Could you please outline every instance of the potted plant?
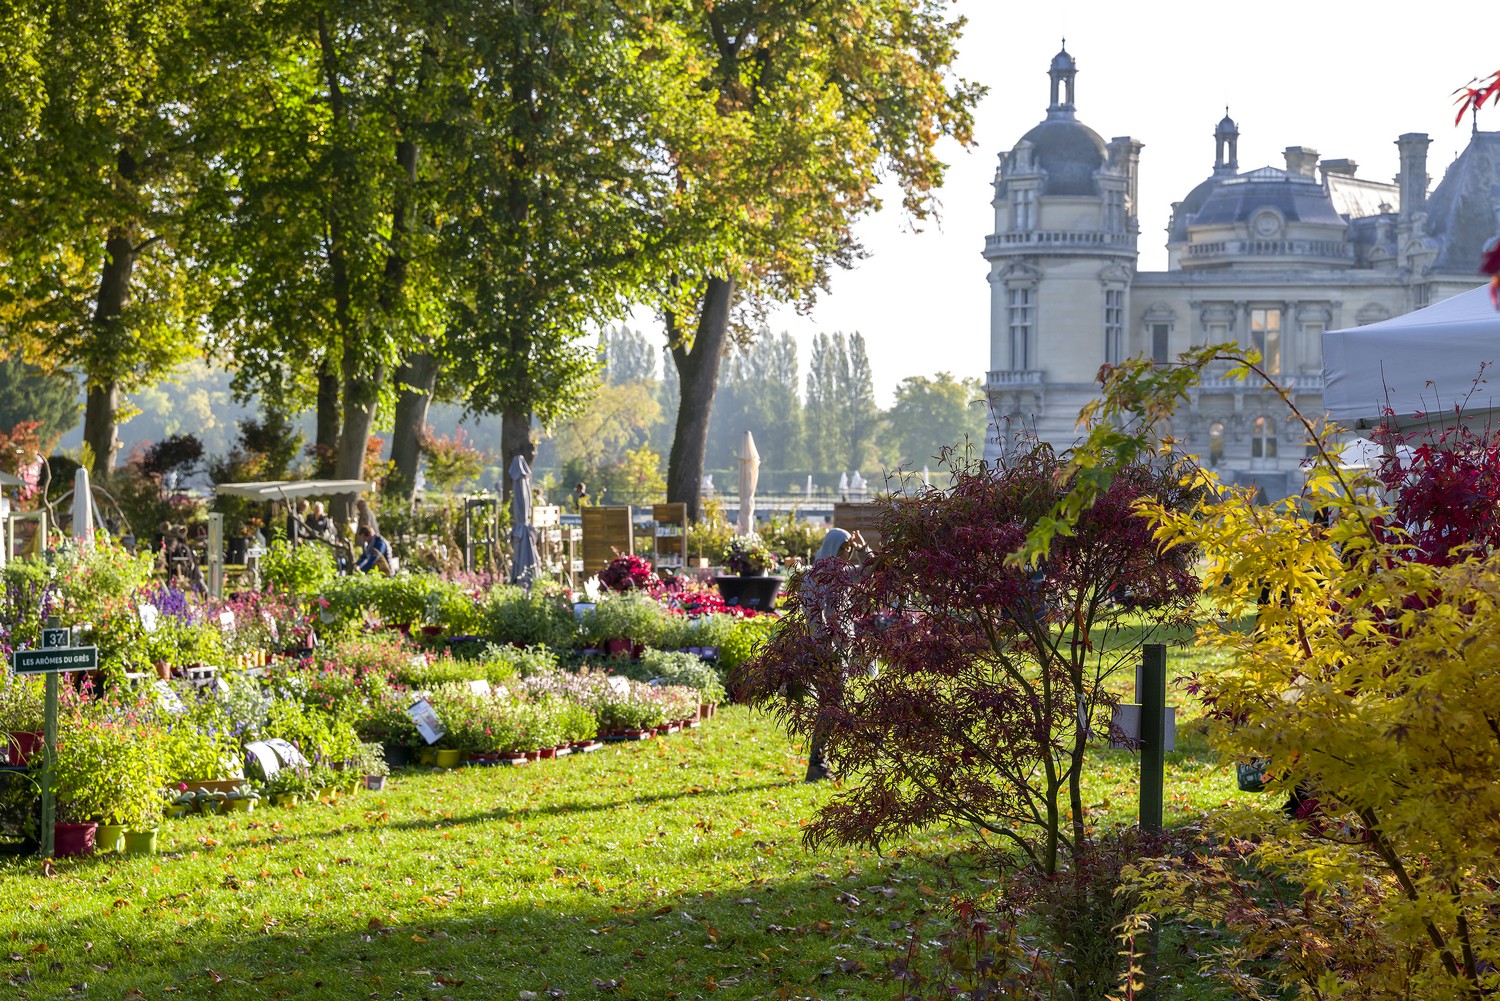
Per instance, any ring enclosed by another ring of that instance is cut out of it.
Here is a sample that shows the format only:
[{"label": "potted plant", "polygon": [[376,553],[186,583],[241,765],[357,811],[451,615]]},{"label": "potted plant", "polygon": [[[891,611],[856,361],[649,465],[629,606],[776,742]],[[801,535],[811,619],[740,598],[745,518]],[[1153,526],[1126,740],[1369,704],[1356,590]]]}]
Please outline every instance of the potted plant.
[{"label": "potted plant", "polygon": [[360,777],[361,783],[366,789],[374,791],[382,790],[390,769],[385,759],[381,744],[372,742],[362,742],[358,753],[348,768]]},{"label": "potted plant", "polygon": [[725,604],[760,610],[769,610],[773,608],[783,582],[782,578],[771,574],[780,566],[780,559],[755,532],[733,536],[723,551],[723,562],[730,575],[714,577]]},{"label": "potted plant", "polygon": [[44,708],[42,686],[38,679],[13,675],[0,688],[0,737],[4,738],[8,747],[9,763],[18,766],[27,765],[33,755],[39,755],[42,749]]},{"label": "potted plant", "polygon": [[304,766],[289,766],[280,769],[265,782],[265,793],[272,806],[290,808],[295,807],[301,798],[314,792],[308,769]]}]

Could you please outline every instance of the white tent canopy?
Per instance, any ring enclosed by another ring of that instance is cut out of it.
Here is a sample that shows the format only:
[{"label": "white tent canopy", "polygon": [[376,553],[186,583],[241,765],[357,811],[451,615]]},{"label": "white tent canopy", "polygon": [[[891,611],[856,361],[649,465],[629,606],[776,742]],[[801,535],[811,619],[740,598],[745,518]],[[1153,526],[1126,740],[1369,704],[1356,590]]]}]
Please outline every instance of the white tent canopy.
[{"label": "white tent canopy", "polygon": [[351,494],[361,494],[373,488],[371,483],[355,480],[303,480],[299,481],[270,481],[217,484],[214,489],[218,494],[264,501],[270,501],[306,497]]},{"label": "white tent canopy", "polygon": [[9,487],[18,487],[23,485],[23,481],[16,477],[1,471],[0,472],[0,488]]},{"label": "white tent canopy", "polygon": [[1452,419],[1460,406],[1465,418],[1488,420],[1492,411],[1500,409],[1500,386],[1477,382],[1482,372],[1500,362],[1500,314],[1491,303],[1487,287],[1481,287],[1411,313],[1362,327],[1325,332],[1322,338],[1324,366],[1324,404],[1331,420],[1353,430],[1378,426],[1388,408],[1398,426],[1411,426]]}]

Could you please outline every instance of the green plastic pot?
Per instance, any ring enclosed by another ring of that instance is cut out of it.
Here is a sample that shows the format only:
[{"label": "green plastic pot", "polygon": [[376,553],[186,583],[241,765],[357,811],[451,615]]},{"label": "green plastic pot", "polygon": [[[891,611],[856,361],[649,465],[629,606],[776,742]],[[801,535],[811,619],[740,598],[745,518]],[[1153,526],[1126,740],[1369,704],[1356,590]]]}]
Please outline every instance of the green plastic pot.
[{"label": "green plastic pot", "polygon": [[154,829],[143,831],[125,831],[123,837],[123,850],[125,854],[153,854],[157,852],[158,831]]},{"label": "green plastic pot", "polygon": [[256,800],[248,797],[230,799],[226,801],[228,810],[232,812],[251,812],[255,809]]},{"label": "green plastic pot", "polygon": [[445,748],[437,750],[436,759],[436,763],[439,768],[454,768],[459,764],[463,753],[459,749],[449,748]]},{"label": "green plastic pot", "polygon": [[101,852],[117,852],[121,850],[125,828],[123,824],[100,824],[95,837],[95,850]]}]

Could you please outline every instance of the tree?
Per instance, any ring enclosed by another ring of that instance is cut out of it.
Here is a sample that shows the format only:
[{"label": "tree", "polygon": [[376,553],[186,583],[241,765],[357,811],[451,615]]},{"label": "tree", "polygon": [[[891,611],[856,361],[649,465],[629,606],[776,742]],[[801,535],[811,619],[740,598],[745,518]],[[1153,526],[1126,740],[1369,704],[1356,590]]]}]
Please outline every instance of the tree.
[{"label": "tree", "polygon": [[723,368],[709,434],[709,455],[718,467],[732,463],[742,446],[744,431],[753,431],[763,467],[777,471],[798,467],[802,457],[802,406],[798,388],[800,382],[795,339],[785,333],[778,337],[763,333],[752,345],[731,352]]},{"label": "tree", "polygon": [[897,181],[907,210],[918,220],[932,213],[932,193],[944,170],[933,149],[943,135],[970,142],[971,110],[979,92],[950,74],[961,22],[948,22],[939,0],[850,0],[814,5],[746,0],[687,6],[680,15],[686,36],[699,50],[703,87],[716,96],[715,119],[667,137],[684,205],[675,222],[686,252],[662,308],[668,345],[680,377],[681,397],[668,472],[668,499],[687,503],[695,519],[720,364],[733,328],[746,337],[752,328],[735,308],[744,305],[751,316],[771,300],[809,305],[834,266],[848,266],[860,253],[851,224],[878,204],[874,188],[882,175]]},{"label": "tree", "polygon": [[643,333],[622,326],[614,330],[606,328],[600,335],[599,359],[605,381],[615,384],[634,382],[642,382],[653,385],[659,380],[659,354]]},{"label": "tree", "polygon": [[48,449],[63,434],[76,425],[79,412],[77,382],[66,372],[49,373],[18,358],[0,359],[0,428],[10,428],[24,421],[39,423],[38,433]]},{"label": "tree", "polygon": [[[957,464],[951,491],[928,489],[900,502],[886,501],[880,515],[881,553],[857,575],[841,559],[820,560],[796,583],[794,603],[765,648],[734,679],[742,692],[798,735],[825,734],[829,759],[845,778],[844,791],[822,808],[804,835],[810,847],[825,843],[879,847],[936,823],[959,823],[992,849],[989,862],[1056,875],[1088,839],[1081,785],[1085,752],[1110,732],[1110,676],[1133,660],[1155,628],[1186,616],[1198,592],[1189,548],[1163,551],[1135,505],[1152,498],[1166,511],[1181,511],[1198,497],[1170,464],[1127,466],[1035,570],[1009,558],[1069,486],[1068,467],[1042,443],[997,467]],[[1133,609],[1115,599],[1127,588],[1137,597]]]},{"label": "tree", "polygon": [[896,387],[892,408],[886,413],[887,431],[883,450],[888,467],[916,468],[936,460],[944,449],[960,446],[966,441],[982,445],[986,424],[985,408],[977,402],[983,399],[979,381],[971,379],[957,380],[948,372],[939,372],[934,377],[908,376]]},{"label": "tree", "polygon": [[107,480],[117,455],[117,426],[125,410],[120,395],[152,381],[190,354],[196,341],[195,321],[202,313],[183,248],[196,190],[225,138],[215,116],[231,47],[243,22],[238,9],[215,4],[129,0],[108,4],[25,0],[4,15],[16,32],[16,71],[0,74],[0,114],[7,126],[0,141],[9,167],[0,181],[0,259],[7,267],[1,311],[5,349],[51,371],[67,366],[82,374],[87,384],[84,437],[94,455],[94,475]]},{"label": "tree", "polygon": [[483,79],[472,90],[472,133],[462,155],[452,225],[444,228],[456,248],[462,291],[455,299],[450,339],[475,368],[467,396],[473,412],[501,414],[501,459],[507,462],[530,438],[534,419],[547,427],[585,406],[596,366],[584,337],[600,324],[620,317],[664,268],[663,218],[677,194],[658,139],[664,119],[707,101],[681,66],[685,54],[670,22],[647,11],[626,11],[587,0],[551,4],[505,3],[482,7],[466,22]]}]

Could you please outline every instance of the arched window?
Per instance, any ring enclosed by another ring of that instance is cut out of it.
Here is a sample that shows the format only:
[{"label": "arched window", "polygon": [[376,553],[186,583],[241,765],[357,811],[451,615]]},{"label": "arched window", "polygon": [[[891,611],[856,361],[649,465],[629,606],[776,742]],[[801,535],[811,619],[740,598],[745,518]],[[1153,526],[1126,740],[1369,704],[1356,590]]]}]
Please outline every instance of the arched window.
[{"label": "arched window", "polygon": [[1275,459],[1277,455],[1277,441],[1274,424],[1269,417],[1265,416],[1256,417],[1252,425],[1251,458]]},{"label": "arched window", "polygon": [[1210,468],[1217,467],[1223,461],[1225,436],[1225,425],[1221,422],[1215,422],[1209,426],[1208,436],[1209,450],[1208,455]]}]

